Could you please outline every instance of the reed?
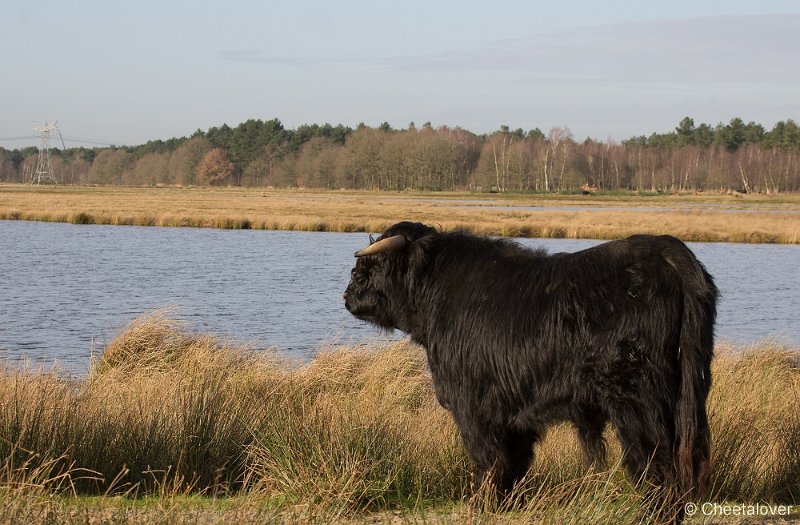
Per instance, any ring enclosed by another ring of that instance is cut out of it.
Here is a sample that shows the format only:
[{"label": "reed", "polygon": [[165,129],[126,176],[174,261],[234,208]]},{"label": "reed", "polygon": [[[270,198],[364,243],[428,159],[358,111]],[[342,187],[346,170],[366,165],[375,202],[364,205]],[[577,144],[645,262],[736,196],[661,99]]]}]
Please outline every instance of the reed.
[{"label": "reed", "polygon": [[663,196],[613,195],[580,196],[570,195],[494,195],[480,194],[237,189],[87,187],[64,186],[43,188],[19,185],[0,185],[0,219],[29,220],[91,224],[349,232],[360,231],[377,232],[400,220],[413,220],[439,225],[443,230],[466,229],[479,234],[526,237],[616,239],[635,233],[672,234],[686,241],[786,243],[800,243],[800,195],[789,195],[777,197],[751,196],[741,199],[723,195],[685,195]]},{"label": "reed", "polygon": [[[470,465],[449,414],[436,403],[422,350],[407,341],[364,348],[326,347],[311,362],[292,362],[271,351],[255,351],[208,335],[192,333],[162,311],[138,319],[120,333],[83,377],[69,377],[57,371],[7,367],[0,374],[0,522],[61,523],[192,523],[357,522],[512,523],[518,520],[552,523],[649,523],[658,511],[621,473],[619,449],[609,428],[609,470],[584,473],[574,432],[567,425],[554,428],[537,450],[537,460],[510,505],[499,507],[481,495],[470,500]],[[752,348],[718,347],[709,410],[714,441],[711,501],[764,502],[800,505],[800,359],[797,352],[768,342]]]}]

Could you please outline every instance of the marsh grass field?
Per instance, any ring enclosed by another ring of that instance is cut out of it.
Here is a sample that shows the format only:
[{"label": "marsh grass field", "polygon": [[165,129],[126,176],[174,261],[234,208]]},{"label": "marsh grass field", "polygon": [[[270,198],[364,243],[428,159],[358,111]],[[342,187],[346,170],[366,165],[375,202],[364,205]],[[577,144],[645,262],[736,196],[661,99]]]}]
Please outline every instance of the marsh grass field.
[{"label": "marsh grass field", "polygon": [[605,194],[585,195],[562,195],[378,192],[220,188],[151,188],[64,186],[39,186],[4,184],[0,186],[0,219],[32,220],[89,224],[228,228],[349,232],[354,231],[378,232],[403,219],[435,224],[445,230],[464,229],[480,234],[519,237],[616,239],[635,233],[672,234],[686,241],[715,242],[800,243],[800,195],[722,195],[713,193],[668,195]]},{"label": "marsh grass field", "polygon": [[[87,373],[74,378],[63,371],[0,363],[0,523],[84,524],[93,523],[564,523],[651,523],[660,510],[621,472],[619,448],[610,428],[608,467],[585,473],[574,431],[568,426],[555,427],[537,448],[535,463],[509,502],[499,508],[486,494],[470,495],[470,464],[450,415],[436,403],[423,350],[408,342],[324,348],[313,361],[301,363],[204,334],[193,333],[161,311],[136,319],[108,344],[102,356],[87,365]],[[414,220],[491,235],[612,239],[639,232],[669,233],[688,241],[800,243],[800,196],[660,195],[497,195],[238,189],[29,186],[4,184],[0,186],[0,219],[55,221],[68,223],[328,231],[380,231],[399,220]],[[693,516],[689,523],[800,523],[800,356],[797,349],[766,342],[746,348],[718,344],[708,408],[713,436],[713,479],[709,503],[792,505],[791,516]]]},{"label": "marsh grass field", "polygon": [[[470,465],[450,415],[436,403],[422,349],[407,342],[361,348],[330,347],[311,362],[301,363],[190,331],[160,311],[141,317],[125,328],[90,366],[85,376],[69,377],[55,370],[4,367],[0,380],[0,523],[499,523],[650,523],[657,511],[619,470],[619,447],[610,428],[608,469],[585,473],[573,430],[567,426],[554,428],[536,451],[536,461],[509,505],[497,508],[489,499],[470,498]],[[800,521],[800,358],[795,350],[764,343],[751,348],[718,346],[708,410],[714,439],[711,502],[794,506],[792,515],[768,518],[772,524]],[[690,523],[754,523],[762,520],[697,516]]]}]

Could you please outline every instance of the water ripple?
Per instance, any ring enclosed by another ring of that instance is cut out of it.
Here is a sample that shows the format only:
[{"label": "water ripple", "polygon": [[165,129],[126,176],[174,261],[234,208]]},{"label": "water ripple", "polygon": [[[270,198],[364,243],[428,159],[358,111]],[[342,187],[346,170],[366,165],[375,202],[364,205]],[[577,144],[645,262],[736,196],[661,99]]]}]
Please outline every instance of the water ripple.
[{"label": "water ripple", "polygon": [[[344,309],[341,298],[353,262],[352,253],[368,240],[365,234],[97,226],[0,220],[0,356],[50,363],[56,359],[72,372],[85,373],[90,353],[112,339],[126,323],[146,311],[172,306],[176,317],[187,322],[192,330],[211,332],[259,348],[279,347],[292,356],[312,357],[320,345],[336,341],[357,345],[378,338],[401,338],[399,331],[389,337],[355,319]],[[722,293],[717,330],[718,337],[744,344],[773,335],[789,343],[800,346],[797,318],[800,296],[795,287],[800,280],[800,246],[691,243],[691,247],[713,275]],[[524,245],[544,245],[552,251],[575,251],[598,243],[586,240],[522,239]]]}]

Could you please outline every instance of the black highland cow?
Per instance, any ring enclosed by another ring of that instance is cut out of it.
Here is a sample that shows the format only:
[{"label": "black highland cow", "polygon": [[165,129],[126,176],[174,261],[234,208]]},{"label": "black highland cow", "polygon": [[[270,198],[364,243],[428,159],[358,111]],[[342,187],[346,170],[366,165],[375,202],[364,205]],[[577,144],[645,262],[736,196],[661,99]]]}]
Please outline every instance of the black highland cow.
[{"label": "black highland cow", "polygon": [[603,464],[605,452],[603,430],[610,421],[623,448],[625,469],[636,481],[645,476],[656,484],[672,488],[677,500],[702,497],[709,478],[710,439],[705,404],[711,381],[710,368],[718,291],[710,275],[682,242],[670,236],[637,235],[570,254],[549,255],[543,250],[531,250],[507,240],[477,237],[466,233],[441,233],[421,223],[401,222],[389,228],[377,241],[355,254],[358,259],[344,297],[347,309],[358,318],[387,329],[400,328],[425,348],[437,398],[452,413],[475,468],[474,487],[479,487],[487,475],[502,496],[525,474],[533,457],[533,445],[551,424],[570,420],[577,429],[586,464]]}]

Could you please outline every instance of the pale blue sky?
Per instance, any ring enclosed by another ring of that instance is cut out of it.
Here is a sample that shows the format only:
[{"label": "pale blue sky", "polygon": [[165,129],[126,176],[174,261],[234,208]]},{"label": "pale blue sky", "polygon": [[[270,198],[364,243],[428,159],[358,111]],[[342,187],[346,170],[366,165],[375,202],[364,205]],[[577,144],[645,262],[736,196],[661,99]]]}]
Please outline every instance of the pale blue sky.
[{"label": "pale blue sky", "polygon": [[122,145],[180,136],[225,123],[233,126],[250,118],[279,118],[287,128],[313,123],[377,126],[385,120],[395,127],[406,127],[409,123],[458,126],[480,133],[496,130],[503,124],[526,129],[568,126],[576,138],[624,139],[633,135],[669,131],[685,116],[713,124],[737,116],[771,127],[777,120],[800,119],[800,1],[702,0],[664,2],[630,1],[454,1],[410,0],[403,2],[359,1],[167,1],[2,1],[0,32],[0,146],[11,148],[36,144],[31,128],[36,122],[57,120],[65,138]]}]

